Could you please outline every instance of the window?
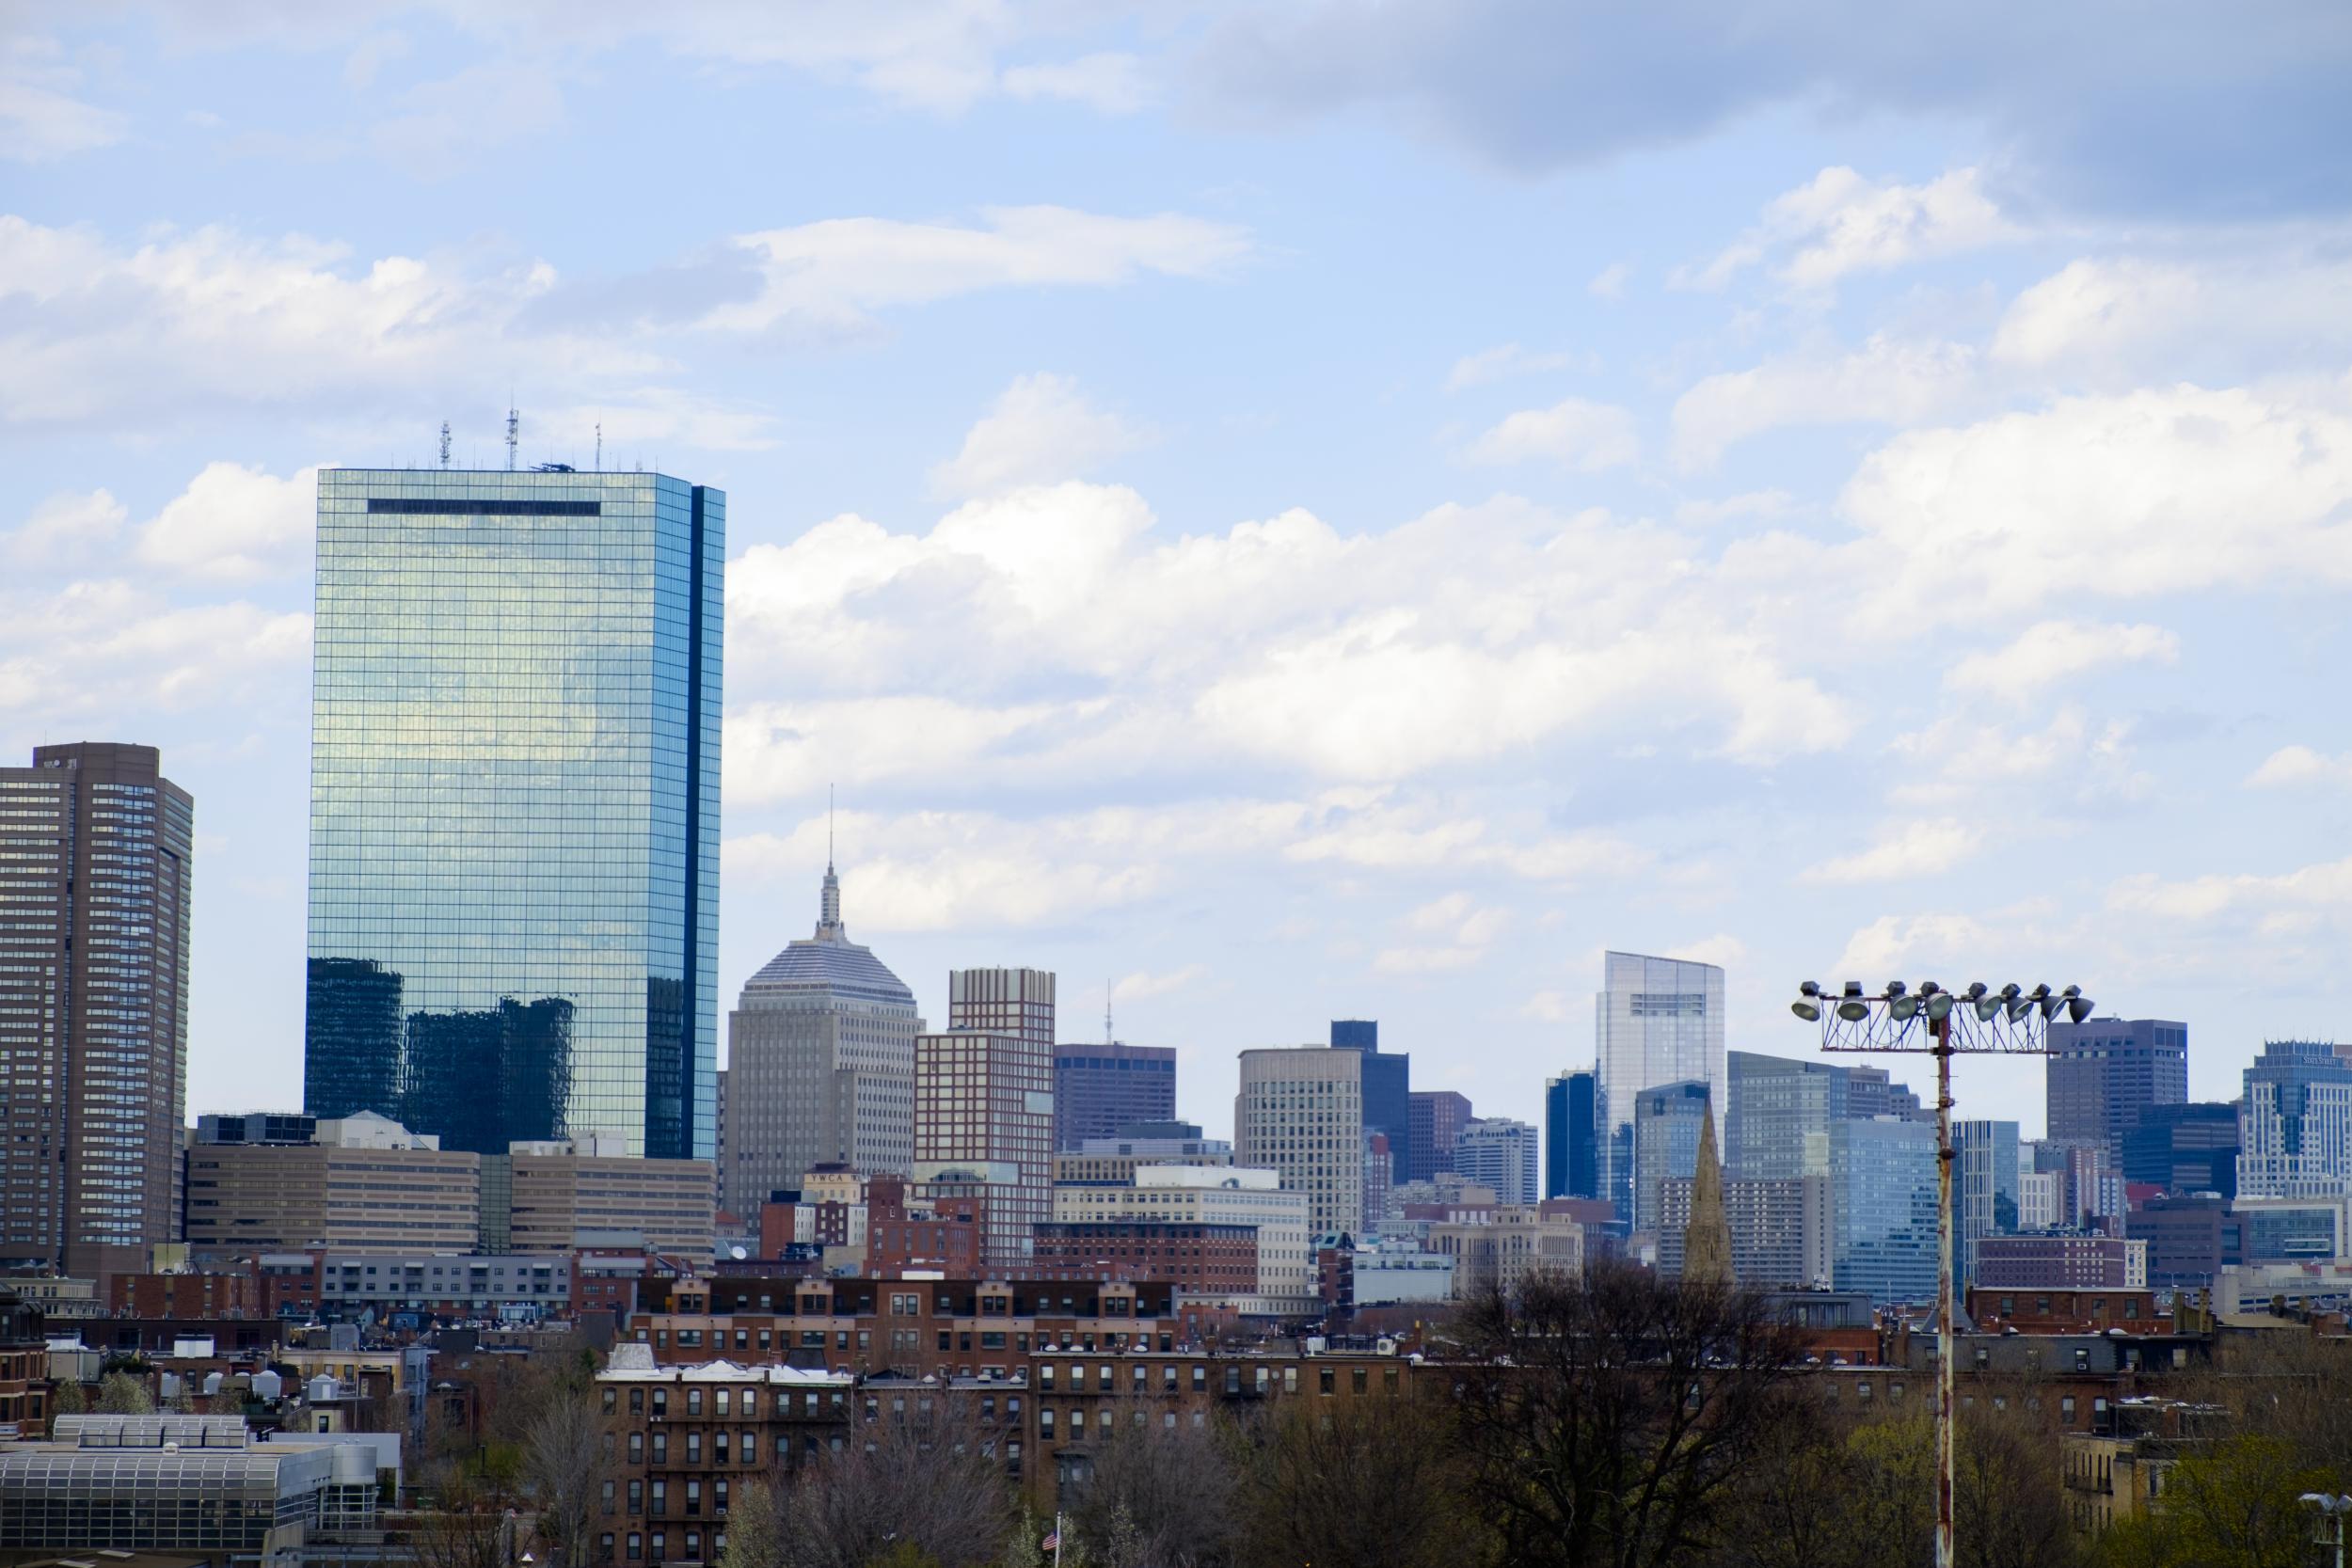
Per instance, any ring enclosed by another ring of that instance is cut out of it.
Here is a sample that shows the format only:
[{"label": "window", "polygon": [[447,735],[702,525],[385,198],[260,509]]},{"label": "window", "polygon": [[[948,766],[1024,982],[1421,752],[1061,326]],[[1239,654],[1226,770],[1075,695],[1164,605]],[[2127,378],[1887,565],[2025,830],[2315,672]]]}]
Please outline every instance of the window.
[{"label": "window", "polygon": [[607,1515],[614,1514],[616,1508],[616,1484],[613,1481],[608,1480],[602,1482],[600,1492],[601,1513]]},{"label": "window", "polygon": [[665,1480],[656,1479],[649,1485],[649,1512],[655,1518],[666,1514],[667,1501],[667,1483]]},{"label": "window", "polygon": [[628,1461],[632,1465],[644,1463],[644,1433],[637,1432],[633,1432],[628,1434]]},{"label": "window", "polygon": [[1054,1440],[1055,1431],[1055,1413],[1050,1407],[1041,1408],[1039,1415],[1041,1437],[1042,1442],[1050,1442]]},{"label": "window", "polygon": [[642,1387],[629,1389],[628,1409],[632,1415],[643,1413],[644,1408],[644,1391]]},{"label": "window", "polygon": [[730,1413],[731,1393],[728,1389],[722,1388],[714,1391],[714,1406],[713,1413],[720,1418],[726,1418]]},{"label": "window", "polygon": [[[636,1516],[644,1513],[644,1481],[636,1480],[632,1480],[628,1482],[628,1512],[630,1516]],[[632,1542],[637,1538],[632,1536]]]},{"label": "window", "polygon": [[1368,1391],[1369,1370],[1361,1367],[1351,1370],[1352,1392],[1360,1396]]},{"label": "window", "polygon": [[657,1465],[668,1463],[669,1433],[665,1431],[656,1431],[652,1437],[652,1462]]},{"label": "window", "polygon": [[756,1389],[746,1389],[742,1392],[740,1403],[741,1413],[744,1418],[751,1418],[756,1417],[758,1395]]},{"label": "window", "polygon": [[2076,1412],[2076,1400],[2074,1396],[2067,1395],[2060,1398],[2060,1412],[2063,1421],[2070,1425],[2074,1422]]},{"label": "window", "polygon": [[601,1391],[601,1412],[609,1417],[616,1412],[617,1390],[608,1386]]},{"label": "window", "polygon": [[691,1430],[687,1434],[685,1456],[687,1465],[697,1465],[701,1462],[702,1452],[702,1433],[698,1430]]},{"label": "window", "polygon": [[1327,1396],[1335,1392],[1336,1383],[1336,1370],[1327,1367],[1318,1370],[1318,1390],[1320,1394]]},{"label": "window", "polygon": [[700,1417],[704,1410],[704,1402],[703,1390],[697,1386],[687,1391],[687,1414],[691,1417]]}]

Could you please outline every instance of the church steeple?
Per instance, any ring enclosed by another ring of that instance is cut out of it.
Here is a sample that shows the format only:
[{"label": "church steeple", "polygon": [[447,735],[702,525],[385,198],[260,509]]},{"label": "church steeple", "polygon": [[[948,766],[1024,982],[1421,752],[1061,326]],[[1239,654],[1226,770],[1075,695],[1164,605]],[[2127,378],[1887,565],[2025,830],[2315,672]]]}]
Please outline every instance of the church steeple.
[{"label": "church steeple", "polygon": [[1712,1115],[1701,1117],[1702,1127],[1694,1171],[1690,1217],[1686,1229],[1682,1278],[1687,1283],[1729,1287],[1735,1283],[1730,1232],[1724,1199],[1721,1167],[1714,1138]]}]

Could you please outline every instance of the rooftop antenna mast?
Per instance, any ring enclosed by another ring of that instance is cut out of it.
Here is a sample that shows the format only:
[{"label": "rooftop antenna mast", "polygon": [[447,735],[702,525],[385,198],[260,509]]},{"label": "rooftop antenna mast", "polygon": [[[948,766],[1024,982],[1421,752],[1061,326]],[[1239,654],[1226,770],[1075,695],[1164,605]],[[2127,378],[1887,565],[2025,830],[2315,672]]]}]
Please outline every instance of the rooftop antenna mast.
[{"label": "rooftop antenna mast", "polygon": [[1106,980],[1104,1022],[1104,1044],[1117,1043],[1113,1023],[1112,1003],[1115,987],[1113,982]]},{"label": "rooftop antenna mast", "polygon": [[596,437],[596,446],[595,467],[596,471],[601,472],[601,424],[599,420],[595,426]]},{"label": "rooftop antenna mast", "polygon": [[510,396],[510,407],[507,415],[505,440],[507,451],[506,468],[511,472],[516,468],[519,425],[518,415]]},{"label": "rooftop antenna mast", "polygon": [[439,466],[443,470],[450,467],[451,457],[452,435],[450,423],[445,420],[440,426],[438,449]]}]

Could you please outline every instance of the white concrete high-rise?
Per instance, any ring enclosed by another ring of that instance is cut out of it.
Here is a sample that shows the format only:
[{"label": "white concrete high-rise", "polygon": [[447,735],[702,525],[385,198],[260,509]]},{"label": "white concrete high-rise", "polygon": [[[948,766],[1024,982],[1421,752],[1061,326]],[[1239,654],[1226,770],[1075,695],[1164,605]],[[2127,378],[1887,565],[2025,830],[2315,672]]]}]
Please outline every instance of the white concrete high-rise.
[{"label": "white concrete high-rise", "polygon": [[842,917],[838,879],[829,862],[822,886],[819,919],[810,939],[793,941],[747,982],[730,1020],[719,1202],[737,1214],[753,1214],[772,1190],[797,1188],[804,1173],[819,1163],[842,1163],[861,1175],[907,1173],[914,1157],[915,1037],[922,1025],[912,991],[866,947],[850,942]]},{"label": "white concrete high-rise", "polygon": [[1704,1082],[1719,1127],[1725,1101],[1724,971],[1710,964],[1611,951],[1604,956],[1604,984],[1596,1000],[1597,1156],[1601,1194],[1614,1204],[1620,1219],[1634,1218],[1634,1112],[1636,1098],[1644,1089],[1682,1082]]},{"label": "white concrete high-rise", "polygon": [[1534,1205],[1538,1200],[1538,1130],[1532,1124],[1507,1117],[1484,1117],[1471,1119],[1463,1130],[1455,1148],[1455,1170],[1470,1180],[1494,1188],[1500,1205]]},{"label": "white concrete high-rise", "polygon": [[1362,1052],[1343,1048],[1248,1049],[1239,1054],[1240,1088],[1235,1103],[1235,1165],[1277,1170],[1283,1189],[1307,1195],[1311,1228],[1318,1234],[1360,1231],[1364,1223],[1364,1196]]}]

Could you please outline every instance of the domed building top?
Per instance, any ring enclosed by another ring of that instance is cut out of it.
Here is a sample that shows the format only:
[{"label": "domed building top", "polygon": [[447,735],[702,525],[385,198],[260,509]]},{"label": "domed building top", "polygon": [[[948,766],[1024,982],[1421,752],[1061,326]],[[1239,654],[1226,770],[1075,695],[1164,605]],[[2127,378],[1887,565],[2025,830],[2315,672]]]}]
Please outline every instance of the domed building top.
[{"label": "domed building top", "polygon": [[911,990],[866,947],[850,942],[842,918],[838,879],[830,858],[821,890],[819,919],[810,939],[793,941],[749,979],[743,989],[741,1006],[755,1006],[762,997],[800,996],[821,990],[882,1004],[901,1004],[911,1012],[915,1003]]}]

